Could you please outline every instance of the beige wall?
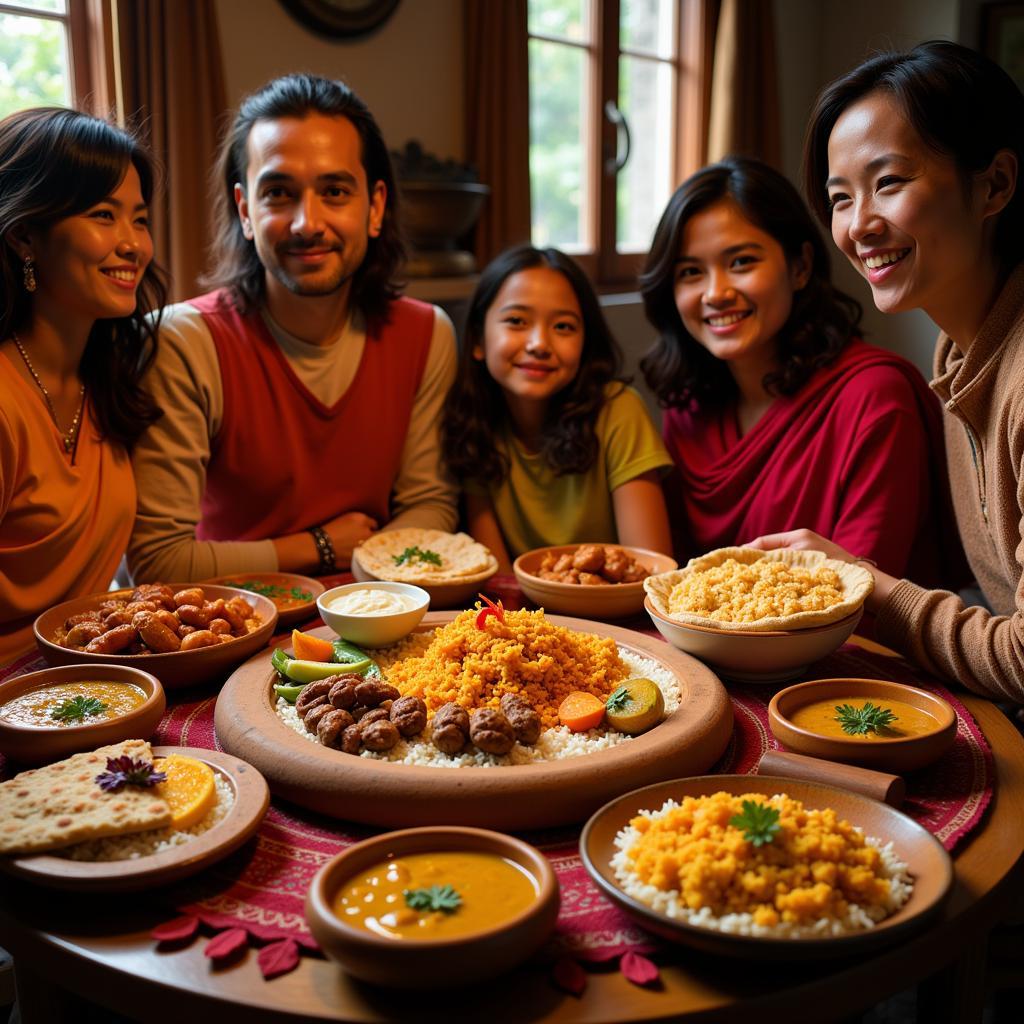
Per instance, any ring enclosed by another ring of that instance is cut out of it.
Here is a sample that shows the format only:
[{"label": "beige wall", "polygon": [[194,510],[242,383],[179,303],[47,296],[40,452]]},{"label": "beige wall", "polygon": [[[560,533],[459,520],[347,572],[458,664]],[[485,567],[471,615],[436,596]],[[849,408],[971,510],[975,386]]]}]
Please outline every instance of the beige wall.
[{"label": "beige wall", "polygon": [[462,158],[465,152],[462,92],[462,0],[403,0],[389,21],[373,35],[356,41],[333,41],[319,37],[295,22],[277,0],[215,0],[222,43],[228,99],[233,106],[245,95],[273,77],[297,70],[342,78],[369,104],[392,150],[400,148],[409,138],[417,138],[437,156]]}]

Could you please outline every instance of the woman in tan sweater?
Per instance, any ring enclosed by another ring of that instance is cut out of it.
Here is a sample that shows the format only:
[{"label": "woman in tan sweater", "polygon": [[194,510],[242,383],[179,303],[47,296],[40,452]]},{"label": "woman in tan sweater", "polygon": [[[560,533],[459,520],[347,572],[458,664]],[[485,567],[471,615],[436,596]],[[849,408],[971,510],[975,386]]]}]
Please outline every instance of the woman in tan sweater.
[{"label": "woman in tan sweater", "polygon": [[[818,100],[809,128],[804,170],[809,201],[841,250],[870,285],[876,306],[885,313],[922,308],[940,328],[932,387],[943,401],[947,453],[957,521],[964,547],[988,607],[966,605],[953,593],[926,590],[872,568],[876,586],[866,608],[875,614],[878,640],[907,654],[925,668],[991,697],[1024,702],[1024,192],[1016,187],[1024,147],[1024,97],[1006,73],[991,61],[958,44],[930,41],[908,52],[877,55],[828,86]],[[854,562],[862,552],[848,552],[807,530],[758,538],[751,546],[817,548],[836,558]]]}]

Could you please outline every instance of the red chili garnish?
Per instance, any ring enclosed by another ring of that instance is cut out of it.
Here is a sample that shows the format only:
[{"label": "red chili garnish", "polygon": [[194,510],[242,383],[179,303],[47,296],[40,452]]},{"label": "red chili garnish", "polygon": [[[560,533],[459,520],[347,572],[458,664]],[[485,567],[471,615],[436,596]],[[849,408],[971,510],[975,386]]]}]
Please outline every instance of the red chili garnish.
[{"label": "red chili garnish", "polygon": [[481,593],[477,595],[484,602],[485,607],[481,608],[476,619],[476,629],[484,630],[486,621],[489,616],[494,615],[500,622],[504,622],[504,610],[500,599],[496,604],[485,595]]}]

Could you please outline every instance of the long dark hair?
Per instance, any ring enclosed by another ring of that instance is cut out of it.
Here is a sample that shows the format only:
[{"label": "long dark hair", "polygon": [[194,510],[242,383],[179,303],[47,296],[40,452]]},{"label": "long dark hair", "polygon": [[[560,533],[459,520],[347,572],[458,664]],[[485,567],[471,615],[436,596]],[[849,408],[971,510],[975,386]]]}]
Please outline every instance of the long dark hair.
[{"label": "long dark hair", "polygon": [[[803,169],[806,195],[818,218],[827,226],[831,221],[831,210],[825,186],[828,175],[828,141],[837,120],[848,107],[875,90],[890,94],[926,145],[954,160],[966,185],[975,174],[987,169],[998,150],[1009,149],[1016,155],[1019,167],[1024,167],[1024,96],[1009,75],[993,61],[964,46],[946,41],[927,41],[906,52],[888,52],[874,56],[827,86],[817,100],[806,133]],[[1024,189],[1018,187],[996,222],[994,249],[1005,271],[1024,259]]]},{"label": "long dark hair", "polygon": [[[0,121],[0,237],[7,243],[0,246],[0,339],[28,326],[32,316],[32,295],[24,289],[21,261],[10,243],[11,230],[22,227],[45,232],[57,222],[85,211],[114,192],[131,164],[139,174],[144,201],[151,202],[154,189],[154,167],[150,156],[133,136],[103,120],[64,108],[36,108],[15,113]],[[96,320],[90,332],[79,368],[101,438],[131,448],[144,429],[163,414],[139,382],[156,353],[159,312],[167,300],[163,272],[151,260],[138,287],[136,310],[128,317]]]},{"label": "long dark hair", "polygon": [[599,456],[595,427],[598,414],[606,399],[605,390],[610,381],[620,379],[621,353],[607,325],[590,282],[577,263],[556,249],[522,245],[502,252],[484,269],[469,305],[457,376],[447,399],[441,423],[442,452],[449,471],[457,478],[498,484],[508,474],[509,460],[500,442],[509,417],[502,389],[490,374],[483,360],[474,357],[474,347],[485,345],[485,317],[505,281],[515,273],[535,268],[549,268],[564,275],[576,295],[583,321],[583,347],[579,369],[572,383],[553,396],[546,413],[541,454],[558,476],[586,472]]},{"label": "long dark hair", "polygon": [[831,285],[829,255],[820,233],[794,186],[776,170],[755,159],[733,156],[706,167],[691,176],[673,193],[659,222],[640,282],[647,318],[660,334],[657,341],[640,362],[645,378],[663,406],[676,406],[695,399],[704,408],[720,408],[735,397],[738,389],[726,363],[712,355],[692,337],[683,324],[675,302],[675,270],[686,225],[693,216],[720,200],[733,200],[746,218],[778,242],[790,264],[802,257],[806,243],[812,247],[812,264],[807,284],[794,294],[790,315],[777,336],[779,367],[763,379],[770,394],[793,395],[817,369],[832,362],[857,331],[862,311],[860,303]]},{"label": "long dark hair", "polygon": [[245,187],[248,161],[247,143],[253,126],[258,120],[301,119],[311,114],[346,118],[354,126],[361,140],[361,158],[371,196],[378,181],[386,188],[386,206],[380,235],[369,239],[366,258],[354,275],[351,294],[353,305],[360,310],[371,327],[386,319],[391,301],[400,294],[396,276],[406,254],[398,222],[398,196],[390,156],[377,122],[364,102],[343,82],[303,73],[278,77],[245,98],[222,144],[215,167],[214,190],[214,238],[210,251],[214,269],[202,279],[205,287],[228,287],[242,312],[259,305],[265,290],[264,270],[252,241],[244,237],[233,196],[236,182]]}]

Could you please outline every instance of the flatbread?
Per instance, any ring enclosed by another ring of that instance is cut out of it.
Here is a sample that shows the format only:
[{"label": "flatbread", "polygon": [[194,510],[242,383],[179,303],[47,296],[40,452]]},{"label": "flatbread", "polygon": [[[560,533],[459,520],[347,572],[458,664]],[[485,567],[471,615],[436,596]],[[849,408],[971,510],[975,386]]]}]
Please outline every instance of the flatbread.
[{"label": "flatbread", "polygon": [[[673,621],[709,628],[740,631],[757,631],[794,630],[825,625],[846,618],[862,606],[874,587],[873,575],[861,566],[828,558],[822,551],[779,549],[767,552],[749,548],[729,547],[715,550],[692,560],[681,569],[651,577],[644,581],[644,587],[657,611]],[[824,608],[763,616],[753,620],[735,621],[689,611],[671,611],[671,597],[677,585],[688,577],[722,565],[730,559],[746,566],[761,560],[776,562],[813,571],[819,568],[829,568],[839,576],[839,601]]]},{"label": "flatbread", "polygon": [[[497,571],[498,563],[490,550],[465,533],[447,533],[442,531],[416,528],[404,528],[375,534],[356,548],[353,557],[366,573],[378,579],[420,584],[455,582],[467,583],[485,579]],[[396,564],[395,559],[408,549],[415,548],[436,553],[441,559],[440,565],[418,559]]]},{"label": "flatbread", "polygon": [[21,773],[0,785],[0,853],[32,853],[65,847],[88,839],[133,833],[162,827],[171,824],[172,813],[168,803],[151,788],[126,786],[116,792],[105,792],[95,781],[96,776],[106,770],[107,759],[125,756],[152,762],[153,756],[149,741],[128,740],[89,752],[81,753],[47,766]]}]

